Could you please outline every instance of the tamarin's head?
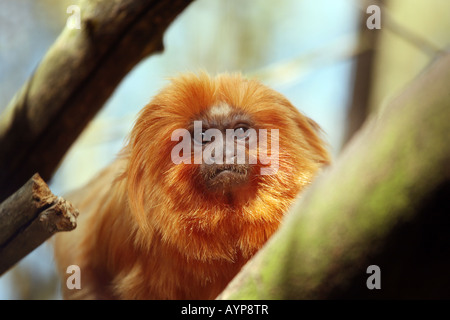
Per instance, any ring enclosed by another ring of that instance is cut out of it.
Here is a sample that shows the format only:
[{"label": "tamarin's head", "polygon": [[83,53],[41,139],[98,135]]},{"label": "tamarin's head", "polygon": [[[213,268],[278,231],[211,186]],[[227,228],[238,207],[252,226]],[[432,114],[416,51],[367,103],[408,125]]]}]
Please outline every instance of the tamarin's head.
[{"label": "tamarin's head", "polygon": [[303,188],[309,184],[317,170],[329,161],[329,156],[318,134],[319,128],[317,124],[303,115],[280,94],[256,81],[243,79],[240,75],[225,74],[212,78],[203,73],[199,75],[187,74],[176,78],[151,101],[141,112],[132,131],[127,149],[129,160],[126,174],[130,209],[142,232],[159,233],[164,241],[175,246],[188,257],[202,260],[215,259],[233,260],[240,254],[246,257],[254,253],[276,229],[283,215]]}]

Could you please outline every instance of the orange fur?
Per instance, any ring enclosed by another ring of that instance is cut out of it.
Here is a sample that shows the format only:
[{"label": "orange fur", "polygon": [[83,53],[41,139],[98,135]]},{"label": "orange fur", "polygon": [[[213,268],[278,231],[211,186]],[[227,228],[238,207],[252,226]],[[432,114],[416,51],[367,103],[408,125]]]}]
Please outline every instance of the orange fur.
[{"label": "orange fur", "polygon": [[[172,299],[211,299],[217,296],[251,256],[256,252],[277,229],[282,218],[299,193],[312,179],[318,169],[329,161],[328,155],[317,133],[319,126],[299,112],[280,94],[255,81],[245,80],[239,75],[221,75],[213,79],[205,74],[198,75],[188,74],[176,78],[142,110],[132,131],[129,142],[118,159],[90,184],[70,197],[81,213],[77,229],[56,236],[55,252],[60,271],[63,276],[68,265],[76,264],[81,268],[82,290],[64,290],[65,298]],[[279,168],[276,175],[256,175],[259,164],[255,164],[250,182],[226,201],[222,195],[208,193],[199,181],[197,164],[173,164],[170,157],[171,151],[177,142],[171,141],[171,134],[175,129],[187,127],[199,114],[220,103],[224,103],[249,115],[259,128],[279,129]]]}]

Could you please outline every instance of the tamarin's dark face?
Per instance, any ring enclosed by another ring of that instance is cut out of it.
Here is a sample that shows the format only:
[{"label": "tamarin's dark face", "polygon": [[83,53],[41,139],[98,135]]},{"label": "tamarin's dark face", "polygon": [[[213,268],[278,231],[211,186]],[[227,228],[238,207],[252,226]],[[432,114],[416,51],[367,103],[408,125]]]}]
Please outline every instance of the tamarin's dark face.
[{"label": "tamarin's dark face", "polygon": [[[255,130],[254,124],[250,116],[243,112],[233,108],[223,102],[212,107],[201,114],[197,118],[189,129],[193,142],[192,152],[195,158],[196,154],[201,150],[202,161],[199,167],[199,173],[201,181],[209,192],[228,193],[235,191],[248,184],[251,177],[252,166],[250,159],[251,152],[256,152],[256,146],[251,143]],[[202,127],[195,130],[196,123]]]}]

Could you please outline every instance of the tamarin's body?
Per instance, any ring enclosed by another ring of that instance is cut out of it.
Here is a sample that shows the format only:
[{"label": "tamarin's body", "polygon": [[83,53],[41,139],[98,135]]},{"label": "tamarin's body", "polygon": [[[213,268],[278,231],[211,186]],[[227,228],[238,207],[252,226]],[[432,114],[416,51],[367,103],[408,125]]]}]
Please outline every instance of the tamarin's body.
[{"label": "tamarin's body", "polygon": [[[330,161],[322,141],[318,136],[318,126],[298,111],[280,94],[255,81],[246,80],[238,75],[220,75],[213,79],[205,74],[197,75],[187,74],[174,79],[141,112],[130,135],[129,141],[115,162],[108,167],[90,184],[68,197],[80,211],[77,228],[73,231],[55,235],[55,254],[59,270],[65,280],[68,265],[79,265],[81,272],[81,289],[68,290],[63,280],[63,293],[65,298],[80,299],[214,299],[241,268],[277,229],[283,216],[302,190],[309,184],[320,167]],[[194,121],[201,121],[203,130],[214,128],[224,135],[227,128],[236,131],[234,146],[244,145],[247,161],[238,163],[237,153],[223,143],[223,154],[209,151],[219,143],[219,139],[203,139],[194,133]],[[270,136],[274,129],[278,129],[279,144],[277,149],[270,150],[270,141],[265,150],[277,159],[277,165],[272,174],[262,174],[262,170],[272,165],[260,161],[261,144],[254,148],[249,142],[249,132],[266,129]],[[172,151],[180,141],[171,137],[178,128],[194,135],[189,155],[184,154],[184,162],[174,163]],[[192,161],[199,149],[205,152],[211,163]],[[232,164],[220,164],[219,157],[232,156]],[[259,158],[256,164],[248,160],[251,153]]]}]

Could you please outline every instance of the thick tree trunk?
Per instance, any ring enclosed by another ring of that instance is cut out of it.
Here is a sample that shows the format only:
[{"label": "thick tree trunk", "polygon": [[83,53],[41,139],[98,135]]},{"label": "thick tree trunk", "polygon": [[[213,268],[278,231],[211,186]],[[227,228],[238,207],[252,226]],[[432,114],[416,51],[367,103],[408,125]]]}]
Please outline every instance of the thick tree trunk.
[{"label": "thick tree trunk", "polygon": [[171,22],[192,0],[145,1],[134,0],[98,0],[81,2],[81,29],[65,29],[48,52],[30,79],[16,95],[0,118],[0,202],[25,183],[36,171],[47,181],[52,175],[66,151],[105,102],[124,76],[142,59],[152,53],[163,51],[163,33]]}]

